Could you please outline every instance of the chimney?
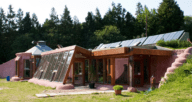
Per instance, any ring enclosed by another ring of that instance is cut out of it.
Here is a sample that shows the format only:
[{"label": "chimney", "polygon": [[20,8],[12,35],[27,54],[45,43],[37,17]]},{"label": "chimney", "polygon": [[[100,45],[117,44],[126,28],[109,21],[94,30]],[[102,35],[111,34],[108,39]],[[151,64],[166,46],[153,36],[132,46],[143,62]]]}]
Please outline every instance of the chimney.
[{"label": "chimney", "polygon": [[46,41],[37,41],[37,45],[46,45]]}]

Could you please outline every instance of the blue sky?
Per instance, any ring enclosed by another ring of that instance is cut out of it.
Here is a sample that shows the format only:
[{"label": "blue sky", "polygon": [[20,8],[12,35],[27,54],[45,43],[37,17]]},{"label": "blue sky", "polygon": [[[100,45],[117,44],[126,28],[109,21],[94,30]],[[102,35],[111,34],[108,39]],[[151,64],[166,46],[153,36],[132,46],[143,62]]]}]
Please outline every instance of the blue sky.
[{"label": "blue sky", "polygon": [[[30,14],[35,13],[37,16],[40,23],[43,24],[46,18],[50,18],[49,17],[51,10],[52,7],[55,7],[56,11],[59,16],[63,13],[65,5],[67,5],[68,8],[70,12],[71,17],[77,16],[80,22],[84,22],[87,15],[88,11],[92,11],[94,15],[95,13],[96,8],[99,8],[101,14],[103,17],[110,7],[111,9],[111,3],[113,2],[117,4],[117,3],[121,3],[122,7],[126,9],[128,11],[134,16],[135,16],[136,6],[138,2],[142,2],[140,3],[144,6],[145,5],[150,9],[154,8],[157,9],[162,1],[163,0],[1,0],[0,7],[2,7],[4,10],[6,14],[8,10],[8,6],[11,4],[13,7],[13,9],[16,13],[20,7],[24,11],[24,15],[26,12],[30,12]],[[187,15],[192,16],[192,13],[190,12],[192,9],[192,0],[176,0],[178,4],[182,11],[184,11],[184,15]]]}]

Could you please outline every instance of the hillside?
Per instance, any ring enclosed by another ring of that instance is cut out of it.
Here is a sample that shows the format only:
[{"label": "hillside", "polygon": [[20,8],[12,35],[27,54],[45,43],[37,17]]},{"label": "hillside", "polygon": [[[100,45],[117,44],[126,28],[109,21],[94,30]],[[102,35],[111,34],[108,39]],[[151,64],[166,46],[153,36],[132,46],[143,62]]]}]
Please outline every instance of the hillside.
[{"label": "hillside", "polygon": [[155,90],[147,94],[147,95],[142,92],[133,98],[128,101],[148,102],[182,102],[192,102],[192,56],[189,56],[187,60],[187,63],[183,64],[183,66],[181,66],[177,69],[176,69],[174,74],[169,75],[169,79],[167,80],[166,84],[162,85],[159,89],[155,89]]}]

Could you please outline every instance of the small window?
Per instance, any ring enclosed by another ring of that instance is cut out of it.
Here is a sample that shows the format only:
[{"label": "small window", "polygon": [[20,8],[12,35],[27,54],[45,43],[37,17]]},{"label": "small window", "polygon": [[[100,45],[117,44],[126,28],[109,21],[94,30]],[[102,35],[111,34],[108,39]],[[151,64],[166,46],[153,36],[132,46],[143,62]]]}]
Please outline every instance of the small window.
[{"label": "small window", "polygon": [[82,75],[82,63],[75,63],[75,75]]},{"label": "small window", "polygon": [[24,67],[24,77],[30,77],[30,71],[31,73],[30,68],[30,62],[27,58],[27,60],[25,60]]},{"label": "small window", "polygon": [[40,58],[36,58],[36,67],[38,67],[40,62]]}]

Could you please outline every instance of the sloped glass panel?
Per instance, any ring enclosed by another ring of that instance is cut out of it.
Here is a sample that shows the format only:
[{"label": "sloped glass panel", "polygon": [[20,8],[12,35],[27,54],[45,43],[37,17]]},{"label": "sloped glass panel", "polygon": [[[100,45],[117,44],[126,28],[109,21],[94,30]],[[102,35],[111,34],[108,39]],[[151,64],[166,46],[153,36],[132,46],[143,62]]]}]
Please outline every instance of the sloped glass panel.
[{"label": "sloped glass panel", "polygon": [[167,39],[170,35],[170,33],[168,33],[163,36],[164,41],[169,41]]},{"label": "sloped glass panel", "polygon": [[120,43],[121,47],[125,47],[127,42],[128,44],[130,41],[131,40],[126,40],[124,41],[123,41]]},{"label": "sloped glass panel", "polygon": [[119,42],[114,42],[116,43],[110,43],[110,45],[108,47],[112,48],[110,47],[115,48],[121,43]]},{"label": "sloped glass panel", "polygon": [[[44,79],[46,71],[49,65],[49,62],[46,60],[42,68],[43,72],[43,73],[41,77],[43,79]],[[50,57],[51,57],[51,56],[50,55]]]},{"label": "sloped glass panel", "polygon": [[169,37],[165,39],[167,40],[165,41],[169,41],[172,40],[172,39],[175,35],[177,32],[171,32],[173,33],[169,33]]},{"label": "sloped glass panel", "polygon": [[48,79],[49,80],[51,81],[52,79],[51,75],[52,77],[53,73],[54,69],[55,71],[55,65],[58,59],[59,55],[59,53],[55,53],[57,54],[54,54],[53,60],[50,66],[51,66],[49,74]]},{"label": "sloped glass panel", "polygon": [[135,43],[140,42],[141,39],[139,38],[140,39],[135,39],[128,45],[130,46],[134,46]]},{"label": "sloped glass panel", "polygon": [[143,43],[147,38],[148,37],[143,37],[144,38],[141,38],[140,42],[142,42],[138,45],[142,45]]},{"label": "sloped glass panel", "polygon": [[56,76],[54,81],[59,81],[60,76],[62,69],[63,71],[63,66],[65,65],[67,57],[69,52],[67,51],[68,52],[64,52],[63,57],[61,59],[60,64],[57,70]]},{"label": "sloped glass panel", "polygon": [[130,40],[122,41],[121,45],[123,46],[120,47],[127,47],[132,43],[134,39],[132,40]]},{"label": "sloped glass panel", "polygon": [[74,51],[73,49],[72,51],[70,51],[67,59],[65,65],[64,63],[63,69],[61,73],[60,82],[63,82],[64,79],[67,71],[69,67],[69,65],[71,61]]},{"label": "sloped glass panel", "polygon": [[64,52],[60,52],[58,58],[57,63],[56,61],[54,70],[58,70],[58,68],[62,60],[62,58],[64,54]]},{"label": "sloped glass panel", "polygon": [[96,49],[100,49],[101,46],[102,48],[103,43],[99,45]]},{"label": "sloped glass panel", "polygon": [[179,31],[173,36],[172,40],[175,40],[180,38],[184,32],[184,30],[180,31]]},{"label": "sloped glass panel", "polygon": [[147,43],[149,44],[154,44],[154,42],[158,37],[160,35],[155,35],[156,36],[152,36],[151,40]]},{"label": "sloped glass panel", "polygon": [[158,41],[163,39],[163,35],[165,34],[162,34],[158,35],[158,36],[153,42],[153,43],[157,43]]},{"label": "sloped glass panel", "polygon": [[48,59],[49,65],[50,66],[48,66],[46,71],[45,74],[44,79],[48,79],[48,78],[50,75],[51,67],[53,63],[53,61],[55,54],[51,54],[51,56],[49,60]]},{"label": "sloped glass panel", "polygon": [[110,48],[108,47],[112,44],[111,43],[109,44],[105,44],[100,47],[100,49],[106,48]]},{"label": "sloped glass panel", "polygon": [[138,38],[133,40],[129,46],[135,46],[135,44],[140,42],[140,44],[139,44],[140,46],[147,37],[142,37],[144,38]]},{"label": "sloped glass panel", "polygon": [[152,38],[152,36],[149,36],[145,42],[144,41],[143,45],[147,45],[150,41]]},{"label": "sloped glass panel", "polygon": [[35,78],[37,78],[39,73],[40,73],[40,71],[42,67],[45,60],[45,56],[42,56],[40,63],[34,75]]}]

